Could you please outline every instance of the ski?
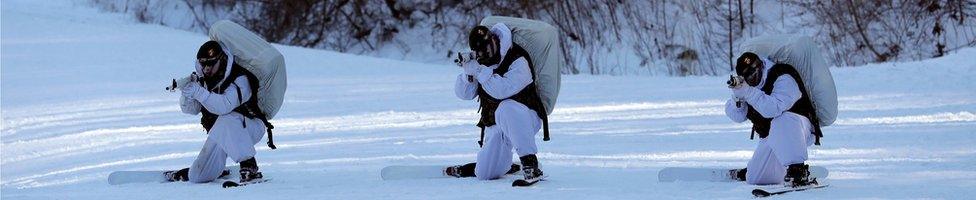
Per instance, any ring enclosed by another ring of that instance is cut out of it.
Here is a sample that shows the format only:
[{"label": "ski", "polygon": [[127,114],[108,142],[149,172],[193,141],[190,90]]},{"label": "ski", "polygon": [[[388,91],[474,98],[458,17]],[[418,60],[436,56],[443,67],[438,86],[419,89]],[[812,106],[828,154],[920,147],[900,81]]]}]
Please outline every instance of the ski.
[{"label": "ski", "polygon": [[[703,168],[681,167],[668,167],[659,171],[658,176],[659,182],[691,181],[722,182],[732,182],[737,181],[729,174],[732,169],[724,168]],[[826,168],[819,166],[810,166],[809,170],[811,174],[811,177],[816,178],[821,180],[827,177],[830,174]]]},{"label": "ski", "polygon": [[452,178],[443,172],[446,166],[436,165],[396,165],[392,166],[388,166],[381,169],[381,180],[393,180],[416,179],[423,179],[446,178]]},{"label": "ski", "polygon": [[523,179],[519,179],[514,181],[513,180],[512,186],[515,187],[524,187],[531,186],[540,181],[541,180],[529,181]]},{"label": "ski", "polygon": [[[445,173],[445,169],[450,166],[438,165],[394,165],[381,168],[380,177],[383,180],[398,180],[421,179],[453,178],[456,178]],[[521,171],[514,169],[506,174],[513,175],[521,174]]]},{"label": "ski", "polygon": [[[116,171],[109,174],[107,181],[110,185],[118,185],[136,183],[163,183],[174,182],[169,180],[163,174],[168,171],[162,170],[149,170],[147,171]],[[226,180],[235,179],[238,177],[235,172],[239,170],[239,166],[230,166],[223,171],[221,176],[218,177],[217,180]]]},{"label": "ski", "polygon": [[805,186],[795,187],[784,185],[765,187],[757,188],[752,190],[752,194],[756,197],[767,197],[773,195],[777,195],[791,192],[808,190],[811,189],[823,188],[828,186],[828,184],[814,184]]},{"label": "ski", "polygon": [[531,180],[523,179],[518,179],[514,181],[513,180],[512,187],[526,187],[531,186],[539,182],[544,180],[544,179],[549,176],[542,175],[544,176],[540,177]]},{"label": "ski", "polygon": [[246,182],[245,182],[225,181],[222,185],[223,188],[229,188],[236,187],[245,186],[253,184],[262,183],[270,181],[272,179],[257,179],[259,180],[254,180]]}]

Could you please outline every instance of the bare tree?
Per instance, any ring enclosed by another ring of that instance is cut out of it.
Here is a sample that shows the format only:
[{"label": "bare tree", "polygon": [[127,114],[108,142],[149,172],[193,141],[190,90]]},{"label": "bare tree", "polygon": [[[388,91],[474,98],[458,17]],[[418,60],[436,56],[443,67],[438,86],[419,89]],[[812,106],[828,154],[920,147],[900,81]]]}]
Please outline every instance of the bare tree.
[{"label": "bare tree", "polygon": [[820,1],[782,0],[787,3],[809,13],[811,19],[806,21],[805,25],[821,28],[816,38],[831,51],[834,63],[839,66],[864,64],[868,62],[883,62],[895,60],[918,59],[941,56],[951,49],[956,49],[976,44],[976,26],[966,21],[976,9],[976,0],[868,0]]},{"label": "bare tree", "polygon": [[[560,32],[562,49],[568,65],[561,71],[572,74],[663,74],[675,76],[716,75],[725,72],[725,65],[730,65],[737,41],[768,33],[767,25],[777,23],[787,32],[798,29],[816,30],[814,37],[836,65],[855,65],[870,62],[918,59],[941,56],[963,47],[976,46],[976,28],[973,21],[976,10],[976,0],[832,0],[820,1],[798,0],[702,0],[645,0],[641,1],[609,0],[536,1],[532,0],[492,0],[470,1],[436,0],[243,0],[194,0],[172,1],[128,0],[90,0],[94,4],[109,11],[131,13],[139,22],[175,25],[165,15],[169,9],[181,9],[187,11],[183,28],[204,32],[210,23],[220,19],[237,21],[273,42],[361,54],[373,52],[389,45],[406,53],[416,46],[412,38],[401,35],[405,30],[429,30],[430,40],[429,48],[445,52],[445,56],[452,56],[455,49],[465,49],[467,32],[486,16],[495,15],[528,18],[551,23]],[[783,7],[778,21],[758,18],[755,12],[774,12],[762,9],[762,3],[777,3]],[[800,19],[800,24],[787,26],[787,19]]]}]

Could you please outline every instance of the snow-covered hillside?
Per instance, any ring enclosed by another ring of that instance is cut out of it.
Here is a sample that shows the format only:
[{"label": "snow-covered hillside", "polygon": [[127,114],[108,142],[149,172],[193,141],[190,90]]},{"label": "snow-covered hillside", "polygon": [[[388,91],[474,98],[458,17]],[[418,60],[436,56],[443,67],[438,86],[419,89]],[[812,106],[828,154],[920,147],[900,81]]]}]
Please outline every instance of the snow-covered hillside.
[{"label": "snow-covered hillside", "polygon": [[[663,167],[677,166],[744,167],[756,142],[748,140],[748,124],[734,124],[723,115],[722,106],[731,93],[725,88],[724,77],[647,77],[565,76],[558,107],[551,117],[552,142],[539,142],[541,166],[551,178],[535,187],[510,188],[511,176],[503,180],[445,179],[380,181],[379,171],[383,166],[411,164],[456,164],[473,161],[477,150],[476,103],[458,100],[452,92],[454,77],[460,70],[453,66],[421,64],[278,45],[285,57],[290,81],[285,105],[274,121],[277,151],[260,146],[257,159],[265,175],[274,179],[269,183],[224,190],[216,184],[157,183],[111,186],[104,181],[111,171],[175,169],[189,166],[206,137],[196,117],[179,113],[178,94],[163,91],[171,78],[190,73],[197,47],[208,39],[203,35],[154,25],[136,24],[116,14],[106,14],[72,2],[4,0],[0,11],[0,93],[2,121],[0,140],[0,198],[9,199],[533,199],[749,199],[752,187],[743,183],[658,182],[656,174]],[[824,129],[823,146],[812,147],[810,164],[828,167],[830,188],[781,196],[794,199],[913,198],[966,199],[976,195],[976,87],[976,49],[966,49],[939,59],[832,69],[840,97],[840,115],[836,124]]]}]

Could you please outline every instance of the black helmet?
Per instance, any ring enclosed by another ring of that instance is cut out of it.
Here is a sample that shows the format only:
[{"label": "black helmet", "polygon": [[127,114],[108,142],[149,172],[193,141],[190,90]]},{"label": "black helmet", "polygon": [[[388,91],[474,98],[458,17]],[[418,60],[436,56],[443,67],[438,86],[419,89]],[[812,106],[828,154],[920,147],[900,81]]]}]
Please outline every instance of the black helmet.
[{"label": "black helmet", "polygon": [[488,45],[490,41],[491,33],[487,27],[481,25],[474,27],[471,31],[469,35],[469,47],[474,51],[487,51]]},{"label": "black helmet", "polygon": [[757,54],[750,52],[745,52],[738,58],[736,64],[735,68],[736,72],[739,76],[743,76],[749,84],[754,86],[758,84],[761,72],[763,67],[763,62]]},{"label": "black helmet", "polygon": [[203,44],[200,48],[197,55],[198,62],[203,66],[211,66],[216,64],[219,59],[223,58],[224,53],[219,43],[215,41],[208,41]]}]

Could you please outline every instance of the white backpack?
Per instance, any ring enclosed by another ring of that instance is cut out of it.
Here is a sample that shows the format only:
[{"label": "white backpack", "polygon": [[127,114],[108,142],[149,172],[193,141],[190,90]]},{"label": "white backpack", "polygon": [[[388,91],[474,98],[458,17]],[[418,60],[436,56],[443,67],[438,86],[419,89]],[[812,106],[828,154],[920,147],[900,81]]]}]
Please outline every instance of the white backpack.
[{"label": "white backpack", "polygon": [[513,43],[517,44],[527,51],[531,58],[534,69],[534,75],[533,80],[537,87],[537,92],[540,96],[547,115],[552,113],[560,90],[560,69],[566,66],[565,59],[560,44],[558,31],[555,27],[547,23],[541,21],[519,18],[495,16],[485,17],[480,23],[482,26],[490,27],[498,23],[502,23],[506,25],[511,29],[513,37]]},{"label": "white backpack", "polygon": [[820,50],[810,37],[794,35],[773,35],[753,38],[743,43],[739,48],[744,52],[752,52],[762,56],[767,56],[772,62],[789,64],[795,67],[801,77],[806,90],[809,94],[821,126],[830,126],[835,120],[838,113],[838,106],[837,95],[835,85],[827,64]]},{"label": "white backpack", "polygon": [[256,34],[235,23],[228,20],[221,20],[214,23],[210,28],[209,33],[211,40],[217,41],[225,48],[231,51],[234,56],[234,61],[256,76],[259,80],[259,88],[257,92],[258,98],[258,105],[268,119],[272,119],[282,106],[284,94],[287,88],[286,71],[283,55],[269,43]]}]

